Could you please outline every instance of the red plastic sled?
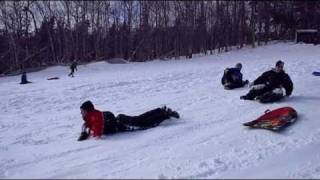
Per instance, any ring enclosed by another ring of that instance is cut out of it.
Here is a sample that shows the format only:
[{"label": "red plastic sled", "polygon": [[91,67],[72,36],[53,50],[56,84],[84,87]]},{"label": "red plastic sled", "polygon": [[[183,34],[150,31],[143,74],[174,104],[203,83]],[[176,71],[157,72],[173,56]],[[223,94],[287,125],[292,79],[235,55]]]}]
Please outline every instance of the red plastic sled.
[{"label": "red plastic sled", "polygon": [[291,107],[284,107],[269,111],[271,110],[266,110],[264,115],[261,116],[255,120],[243,124],[244,126],[248,126],[252,128],[259,128],[272,130],[276,131],[292,123],[297,119],[298,115],[296,111],[296,110]]}]

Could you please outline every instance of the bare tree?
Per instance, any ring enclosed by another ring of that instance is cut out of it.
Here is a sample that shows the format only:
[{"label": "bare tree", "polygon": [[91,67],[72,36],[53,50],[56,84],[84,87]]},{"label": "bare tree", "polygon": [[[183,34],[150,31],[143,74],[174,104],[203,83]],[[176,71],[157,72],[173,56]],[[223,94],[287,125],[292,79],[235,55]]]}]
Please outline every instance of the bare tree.
[{"label": "bare tree", "polygon": [[97,0],[91,1],[36,1],[26,0],[24,1],[0,1],[0,72],[7,72],[29,67],[68,63],[73,59],[77,59],[86,62],[98,59],[105,59],[117,57],[127,59],[131,61],[145,61],[157,58],[167,58],[184,56],[191,59],[194,53],[205,53],[209,50],[211,54],[229,50],[232,45],[241,48],[245,45],[250,45],[254,48],[256,41],[260,46],[264,40],[265,45],[269,40],[292,40],[294,29],[303,27],[319,29],[320,19],[316,18],[319,14],[320,3],[305,1],[231,1],[224,0],[208,1],[203,0],[197,1],[167,1],[163,0],[153,1],[101,1]]}]

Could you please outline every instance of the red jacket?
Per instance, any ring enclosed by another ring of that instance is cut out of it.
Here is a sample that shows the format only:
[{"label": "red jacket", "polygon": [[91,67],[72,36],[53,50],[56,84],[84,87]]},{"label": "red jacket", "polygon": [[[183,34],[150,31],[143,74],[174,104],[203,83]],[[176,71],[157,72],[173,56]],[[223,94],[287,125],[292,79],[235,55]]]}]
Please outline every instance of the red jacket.
[{"label": "red jacket", "polygon": [[98,110],[88,111],[84,119],[87,127],[89,128],[89,134],[93,137],[100,137],[103,133],[103,113],[100,111]]}]

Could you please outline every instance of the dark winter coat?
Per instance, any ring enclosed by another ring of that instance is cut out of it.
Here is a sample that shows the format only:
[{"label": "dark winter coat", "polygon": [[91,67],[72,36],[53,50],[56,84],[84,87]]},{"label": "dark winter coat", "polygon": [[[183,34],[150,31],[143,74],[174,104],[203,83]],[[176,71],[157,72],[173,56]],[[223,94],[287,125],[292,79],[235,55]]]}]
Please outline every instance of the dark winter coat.
[{"label": "dark winter coat", "polygon": [[70,68],[72,71],[77,70],[77,62],[73,62],[70,67]]},{"label": "dark winter coat", "polygon": [[20,84],[24,84],[31,83],[31,82],[27,80],[27,76],[26,73],[23,73],[21,77],[21,81]]},{"label": "dark winter coat", "polygon": [[242,76],[243,76],[239,68],[227,68],[225,71],[223,76],[221,80],[222,85],[226,84],[227,83],[235,84],[240,83],[242,84],[243,80],[242,81]]},{"label": "dark winter coat", "polygon": [[293,90],[293,84],[288,74],[283,71],[282,71],[278,73],[273,70],[272,70],[264,72],[261,76],[259,76],[253,83],[253,85],[261,84],[265,84],[267,89],[271,90],[282,87],[285,89],[287,97],[288,96],[290,96]]},{"label": "dark winter coat", "polygon": [[116,118],[113,113],[108,111],[104,111],[103,114],[104,124],[104,128],[103,133],[106,134],[110,134],[120,131],[118,130],[119,128],[119,124]]}]

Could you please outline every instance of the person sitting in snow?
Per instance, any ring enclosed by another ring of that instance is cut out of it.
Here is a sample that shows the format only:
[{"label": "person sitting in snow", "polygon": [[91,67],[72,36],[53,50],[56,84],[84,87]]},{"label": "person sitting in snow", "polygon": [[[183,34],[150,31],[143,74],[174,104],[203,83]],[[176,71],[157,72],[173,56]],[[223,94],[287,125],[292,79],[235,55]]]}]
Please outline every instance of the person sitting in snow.
[{"label": "person sitting in snow", "polygon": [[98,138],[105,134],[110,134],[118,132],[130,131],[147,129],[154,127],[158,125],[165,120],[170,119],[171,117],[178,118],[181,116],[175,111],[173,111],[165,106],[161,108],[157,108],[146,112],[137,116],[130,116],[123,114],[119,114],[116,118],[112,112],[106,111],[103,112],[96,109],[91,101],[85,101],[80,107],[81,113],[84,123],[82,127],[82,131],[78,141],[84,140],[90,137],[94,137]]},{"label": "person sitting in snow", "polygon": [[241,74],[242,64],[238,62],[234,68],[226,68],[224,71],[223,78],[222,76],[221,82],[225,89],[230,89],[239,88],[244,86],[250,82],[247,80],[243,81],[242,78],[242,72]]},{"label": "person sitting in snow", "polygon": [[244,96],[241,96],[240,99],[249,100],[258,100],[263,103],[272,102],[278,101],[284,97],[282,88],[284,88],[286,93],[286,96],[290,96],[293,90],[293,84],[289,76],[284,70],[284,64],[285,63],[280,60],[278,61],[277,61],[275,66],[276,67],[271,70],[265,72],[254,81],[250,86],[252,87],[250,91]]},{"label": "person sitting in snow", "polygon": [[28,82],[26,72],[25,71],[22,73],[21,80],[20,84],[22,84],[33,83],[29,81]]}]

